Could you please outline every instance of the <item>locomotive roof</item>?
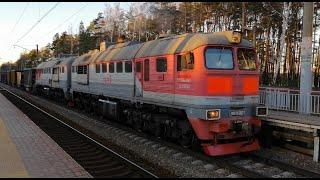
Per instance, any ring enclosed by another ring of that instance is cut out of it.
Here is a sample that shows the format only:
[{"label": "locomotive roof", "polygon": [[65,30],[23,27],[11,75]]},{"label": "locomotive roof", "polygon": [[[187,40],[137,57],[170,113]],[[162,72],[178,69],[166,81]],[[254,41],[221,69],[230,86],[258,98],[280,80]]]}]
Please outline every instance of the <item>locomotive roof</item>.
[{"label": "locomotive roof", "polygon": [[77,57],[65,57],[60,59],[60,63],[57,63],[53,66],[56,67],[63,66],[64,65],[68,65],[73,63],[73,60]]},{"label": "locomotive roof", "polygon": [[[93,52],[85,54],[79,57],[74,61],[73,65],[85,65],[90,63],[114,60],[129,60],[134,58],[138,58],[163,55],[179,53],[191,51],[200,46],[205,45],[233,45],[229,40],[227,36],[232,31],[226,32],[204,33],[190,33],[159,39],[154,40],[143,43],[135,42],[127,42],[115,44],[110,46],[105,50],[101,52]],[[241,39],[241,42],[236,45],[247,47],[253,47],[249,41],[245,39]]]},{"label": "locomotive roof", "polygon": [[128,60],[133,59],[136,54],[138,51],[143,45],[143,43],[135,42],[125,42],[127,43],[122,43],[114,45],[111,46],[104,51],[100,54],[99,55],[95,61],[96,62],[106,61],[115,60]]},{"label": "locomotive roof", "polygon": [[[144,45],[139,51],[135,57],[137,58],[142,57],[155,56],[162,55],[179,53],[191,51],[200,46],[205,45],[232,45],[228,40],[224,32],[217,32],[213,33],[189,33],[177,36],[167,37],[169,38],[158,39],[151,41],[145,43]],[[247,39],[242,39],[238,45],[243,46],[249,47],[253,47],[251,43]]]},{"label": "locomotive roof", "polygon": [[73,66],[86,65],[94,61],[95,57],[101,53],[102,52],[97,51],[99,50],[94,50],[92,51],[91,51],[88,53],[82,55],[78,57],[74,60],[72,64]]},{"label": "locomotive roof", "polygon": [[44,62],[43,62],[38,65],[36,69],[50,68],[54,66],[57,62],[59,62],[60,59],[56,58],[54,58],[48,61]]}]

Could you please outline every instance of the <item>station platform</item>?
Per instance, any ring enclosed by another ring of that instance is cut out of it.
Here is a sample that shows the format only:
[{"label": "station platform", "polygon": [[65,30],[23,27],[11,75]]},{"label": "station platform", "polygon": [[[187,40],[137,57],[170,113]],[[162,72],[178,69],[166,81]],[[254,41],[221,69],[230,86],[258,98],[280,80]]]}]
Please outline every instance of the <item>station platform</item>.
[{"label": "station platform", "polygon": [[40,177],[48,178],[78,178],[76,177],[88,178],[93,177],[85,170],[57,144],[37,126],[23,113],[9,101],[0,93],[0,178],[42,178]]},{"label": "station platform", "polygon": [[289,129],[302,131],[310,133],[314,134],[313,135],[314,148],[313,151],[313,160],[317,162],[319,162],[320,154],[320,137],[319,139],[320,133],[320,116],[310,115],[305,115],[293,112],[272,110],[269,110],[268,116],[260,119],[264,122],[264,123],[273,126],[281,127]]}]

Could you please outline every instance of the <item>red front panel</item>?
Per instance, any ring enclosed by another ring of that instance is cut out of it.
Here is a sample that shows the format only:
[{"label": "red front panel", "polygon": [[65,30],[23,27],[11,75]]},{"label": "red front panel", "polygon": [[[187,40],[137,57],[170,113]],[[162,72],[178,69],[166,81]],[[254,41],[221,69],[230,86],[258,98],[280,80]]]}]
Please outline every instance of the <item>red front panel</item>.
[{"label": "red front panel", "polygon": [[[258,68],[252,71],[238,70],[237,57],[234,55],[234,68],[235,69],[227,70],[223,70],[207,69],[205,63],[205,56],[204,54],[206,47],[204,46],[193,51],[195,59],[194,69],[176,72],[175,79],[176,77],[175,86],[175,94],[187,95],[200,96],[228,96],[251,95],[258,95],[259,83],[259,77]],[[233,52],[235,54],[237,49],[234,49]]]}]

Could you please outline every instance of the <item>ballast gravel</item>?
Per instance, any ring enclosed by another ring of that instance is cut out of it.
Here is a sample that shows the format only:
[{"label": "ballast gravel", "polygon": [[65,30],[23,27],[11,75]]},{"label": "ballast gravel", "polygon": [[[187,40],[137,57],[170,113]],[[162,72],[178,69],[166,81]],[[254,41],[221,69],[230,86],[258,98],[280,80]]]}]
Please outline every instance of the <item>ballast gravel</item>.
[{"label": "ballast gravel", "polygon": [[259,151],[253,153],[256,155],[272,159],[289,164],[296,167],[306,169],[310,171],[312,171],[316,173],[320,173],[320,163],[318,162],[314,162],[312,156],[307,155],[288,150],[285,149],[280,147],[272,146],[270,149],[264,148]]}]

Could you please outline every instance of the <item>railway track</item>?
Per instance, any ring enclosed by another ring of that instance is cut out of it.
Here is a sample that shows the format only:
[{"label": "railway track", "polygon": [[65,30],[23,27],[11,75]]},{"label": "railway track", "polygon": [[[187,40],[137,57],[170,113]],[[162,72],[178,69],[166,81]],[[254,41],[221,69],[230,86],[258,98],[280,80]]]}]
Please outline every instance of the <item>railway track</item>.
[{"label": "railway track", "polygon": [[121,178],[127,177],[134,178],[158,178],[157,176],[124,157],[82,133],[66,124],[57,118],[11,92],[0,88],[2,94],[8,99],[24,113],[40,128],[49,136],[89,173],[94,177]]},{"label": "railway track", "polygon": [[273,160],[261,157],[258,157],[251,154],[247,154],[249,155],[233,155],[232,157],[228,158],[222,157],[224,158],[219,159],[219,161],[225,162],[236,169],[240,170],[241,169],[245,169],[242,174],[245,175],[249,172],[249,176],[252,177],[278,178],[316,178],[320,177],[320,174],[309,171],[286,164]]},{"label": "railway track", "polygon": [[219,167],[228,169],[237,175],[237,177],[260,178],[320,178],[320,173],[318,173],[301,168],[279,161],[256,155],[253,153],[244,153],[240,154],[230,155],[219,157],[209,157],[202,153],[197,152],[193,149],[186,149],[173,144],[169,142],[160,142],[163,140],[154,140],[160,143],[164,143],[171,147],[187,154],[190,156],[196,157],[198,160],[209,163],[218,165]]},{"label": "railway track", "polygon": [[[260,178],[264,177],[269,178],[277,178],[281,177],[288,178],[295,178],[312,177],[310,178],[320,177],[320,174],[300,168],[281,162],[263,157],[254,155],[255,154],[250,153],[220,157],[209,157],[192,149],[186,149],[173,143],[155,137],[151,137],[124,126],[118,123],[112,123],[111,124],[115,125],[116,128],[126,131],[134,136],[142,137],[147,139],[158,144],[168,147],[167,149],[173,149],[173,153],[177,154],[182,153],[181,159],[185,158],[188,156],[194,158],[193,162],[199,161],[212,164],[212,165],[227,169],[237,177],[241,177]],[[88,115],[83,113],[84,117]],[[139,143],[139,141],[136,142]]]}]

